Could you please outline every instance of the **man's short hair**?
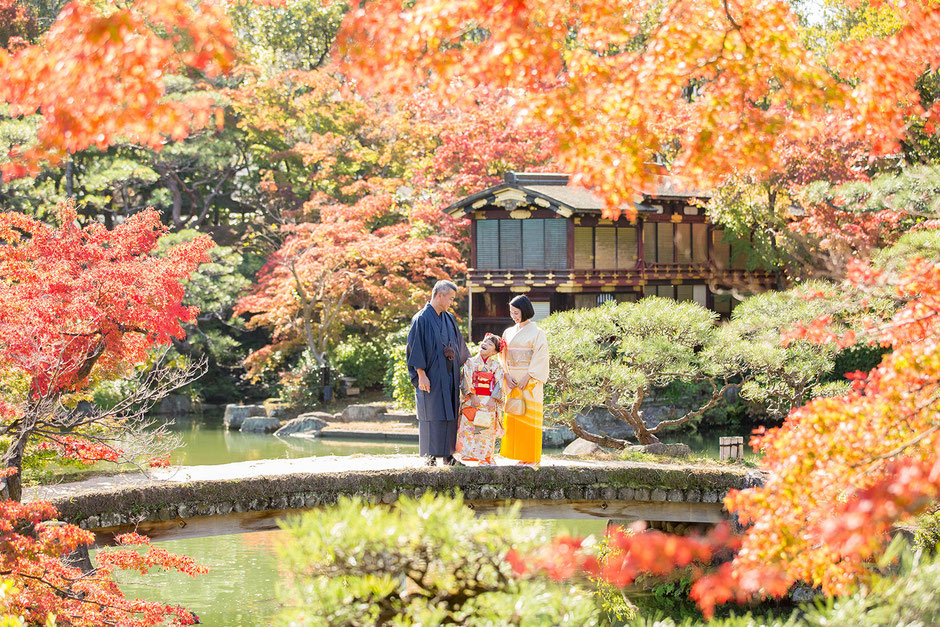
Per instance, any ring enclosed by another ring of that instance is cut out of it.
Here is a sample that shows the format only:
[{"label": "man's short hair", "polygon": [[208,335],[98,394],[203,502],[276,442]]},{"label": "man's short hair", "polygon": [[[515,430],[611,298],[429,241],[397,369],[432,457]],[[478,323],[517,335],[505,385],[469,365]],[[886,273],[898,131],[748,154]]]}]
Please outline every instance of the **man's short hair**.
[{"label": "man's short hair", "polygon": [[458,290],[456,284],[451,281],[447,280],[439,280],[434,286],[432,290],[432,297],[440,293],[448,291],[452,291],[456,293]]}]

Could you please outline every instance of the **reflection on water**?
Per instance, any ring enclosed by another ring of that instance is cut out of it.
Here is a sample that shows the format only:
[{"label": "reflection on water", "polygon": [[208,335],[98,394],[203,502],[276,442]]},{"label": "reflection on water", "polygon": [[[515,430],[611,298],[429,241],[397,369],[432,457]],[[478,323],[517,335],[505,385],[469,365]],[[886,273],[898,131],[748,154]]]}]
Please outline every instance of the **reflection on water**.
[{"label": "reflection on water", "polygon": [[266,459],[288,459],[314,456],[337,455],[417,453],[417,444],[390,442],[364,442],[292,437],[279,438],[269,434],[242,433],[238,431],[228,431],[223,427],[221,414],[202,417],[197,416],[177,420],[169,424],[170,429],[182,437],[182,446],[173,452],[171,458],[172,464],[187,465],[207,465]]},{"label": "reflection on water", "polygon": [[[211,627],[259,626],[272,624],[277,611],[276,588],[279,579],[274,546],[285,532],[277,530],[233,535],[175,540],[160,542],[158,546],[171,552],[190,556],[212,569],[209,573],[192,578],[182,574],[155,571],[145,576],[123,573],[118,579],[126,596],[182,605],[198,615],[202,624]],[[606,521],[598,520],[520,520],[519,524],[543,525],[554,534],[567,534],[581,537],[602,535],[606,525]]]},{"label": "reflection on water", "polygon": [[211,568],[210,573],[193,578],[185,574],[154,571],[147,575],[121,572],[117,578],[126,596],[180,605],[196,613],[203,625],[214,627],[257,626],[271,624],[270,618],[276,613],[275,588],[278,579],[274,543],[283,531],[272,531],[167,541],[159,543],[159,547],[177,554],[184,554]]}]

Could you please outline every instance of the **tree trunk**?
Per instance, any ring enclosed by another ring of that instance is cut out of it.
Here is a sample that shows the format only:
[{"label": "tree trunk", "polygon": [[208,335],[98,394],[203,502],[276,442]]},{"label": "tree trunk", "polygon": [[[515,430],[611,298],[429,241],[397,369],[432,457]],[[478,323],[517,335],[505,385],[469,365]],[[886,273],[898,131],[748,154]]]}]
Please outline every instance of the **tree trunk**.
[{"label": "tree trunk", "polygon": [[74,197],[74,165],[70,155],[66,165],[65,172],[66,196],[70,199]]},{"label": "tree trunk", "polygon": [[658,443],[660,439],[647,428],[640,415],[640,408],[645,397],[645,387],[640,387],[637,391],[637,395],[635,400],[629,408],[619,405],[617,397],[608,399],[606,406],[611,414],[627,423],[632,429],[639,444],[644,445]]},{"label": "tree trunk", "polygon": [[623,450],[629,442],[604,435],[596,435],[586,430],[578,423],[576,419],[572,418],[568,423],[570,428],[574,434],[580,438],[606,448],[612,448],[618,450]]},{"label": "tree trunk", "polygon": [[11,447],[6,457],[6,468],[15,468],[16,472],[5,479],[6,483],[6,489],[9,499],[15,501],[20,502],[22,498],[22,460],[26,442],[26,438],[18,437],[11,445]]},{"label": "tree trunk", "polygon": [[659,438],[648,429],[642,419],[634,420],[626,419],[625,421],[629,423],[634,430],[634,434],[639,444],[644,445],[652,444],[660,442]]}]

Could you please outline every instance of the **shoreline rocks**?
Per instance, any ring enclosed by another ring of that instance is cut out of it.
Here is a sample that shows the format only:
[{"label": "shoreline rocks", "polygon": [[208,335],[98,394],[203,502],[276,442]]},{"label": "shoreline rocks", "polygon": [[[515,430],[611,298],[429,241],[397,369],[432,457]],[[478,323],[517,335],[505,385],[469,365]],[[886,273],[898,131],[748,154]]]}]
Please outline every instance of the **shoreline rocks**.
[{"label": "shoreline rocks", "polygon": [[391,409],[389,405],[385,403],[367,403],[369,404],[350,405],[345,408],[338,420],[344,422],[369,422],[379,420],[379,416],[383,415]]},{"label": "shoreline rocks", "polygon": [[289,421],[279,428],[273,435],[280,437],[295,435],[304,435],[306,436],[318,434],[324,427],[328,426],[329,422],[333,418],[332,415],[324,412],[307,412]]},{"label": "shoreline rocks", "polygon": [[242,405],[230,404],[225,407],[223,419],[223,424],[227,429],[236,430],[240,429],[245,419],[249,417],[262,417],[267,418],[267,411],[263,405]]},{"label": "shoreline rocks", "polygon": [[240,429],[243,433],[269,433],[277,431],[281,426],[280,421],[276,418],[271,418],[264,416],[249,416],[244,419],[241,424]]},{"label": "shoreline rocks", "polygon": [[[687,457],[693,453],[688,445],[680,443],[667,443],[659,442],[655,444],[626,446],[623,452],[632,452],[673,457]],[[564,450],[562,454],[566,456],[581,457],[609,454],[617,452],[612,449],[605,448],[584,439],[578,438],[568,445]]]}]

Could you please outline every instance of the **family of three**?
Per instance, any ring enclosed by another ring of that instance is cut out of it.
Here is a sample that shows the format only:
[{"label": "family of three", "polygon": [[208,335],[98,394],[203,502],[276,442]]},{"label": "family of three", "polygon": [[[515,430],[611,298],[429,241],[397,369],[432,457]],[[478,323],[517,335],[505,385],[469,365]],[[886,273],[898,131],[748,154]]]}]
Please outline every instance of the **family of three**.
[{"label": "family of three", "polygon": [[492,465],[497,438],[503,438],[499,450],[500,456],[526,464],[537,464],[541,459],[543,387],[548,378],[549,357],[546,335],[533,323],[534,309],[527,296],[517,296],[509,302],[510,316],[515,324],[504,331],[502,338],[488,333],[480,344],[479,354],[472,357],[454,316],[448,311],[457,293],[457,286],[449,281],[440,281],[433,287],[430,302],[413,317],[407,340],[407,363],[410,377],[415,388],[420,452],[430,466],[436,465],[439,457],[446,466],[460,464],[454,454],[459,454],[462,460]]}]

